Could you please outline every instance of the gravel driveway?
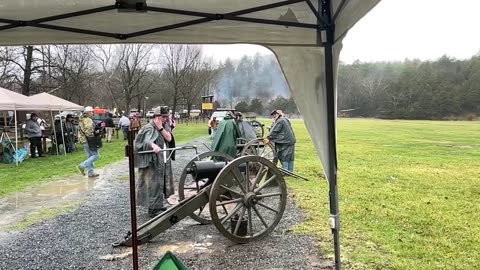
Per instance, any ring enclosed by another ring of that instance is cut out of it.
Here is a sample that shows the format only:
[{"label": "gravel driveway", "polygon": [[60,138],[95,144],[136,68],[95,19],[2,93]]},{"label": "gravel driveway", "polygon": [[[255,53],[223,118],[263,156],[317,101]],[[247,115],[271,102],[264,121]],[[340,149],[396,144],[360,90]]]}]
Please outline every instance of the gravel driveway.
[{"label": "gravel driveway", "polygon": [[[118,180],[128,174],[128,162],[125,160],[105,168],[99,181],[103,181],[99,187],[85,194],[84,201],[76,211],[60,215],[51,220],[37,224],[22,232],[0,232],[0,269],[132,269],[131,248],[113,248],[111,244],[122,239],[130,227],[130,218],[128,181]],[[140,269],[152,269],[168,249],[173,252],[191,269],[332,269],[332,261],[322,259],[314,238],[296,235],[291,232],[290,228],[302,221],[301,211],[289,200],[283,218],[273,233],[262,240],[244,245],[236,245],[222,236],[213,225],[200,225],[188,217],[155,238],[149,243],[139,247],[139,261]],[[184,166],[194,155],[193,151],[184,151],[177,154],[177,159],[174,163],[175,175],[179,175]],[[139,225],[148,219],[146,212],[138,211]],[[198,145],[205,141],[200,140],[190,143]],[[199,152],[207,151],[200,147]]]}]

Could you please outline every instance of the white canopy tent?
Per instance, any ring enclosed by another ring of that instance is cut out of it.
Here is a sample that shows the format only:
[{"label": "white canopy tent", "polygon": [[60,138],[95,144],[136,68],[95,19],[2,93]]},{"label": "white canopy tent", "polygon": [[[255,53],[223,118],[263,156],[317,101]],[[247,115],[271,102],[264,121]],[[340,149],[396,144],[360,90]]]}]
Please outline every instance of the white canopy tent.
[{"label": "white canopy tent", "polygon": [[82,111],[84,110],[84,106],[79,105],[50,94],[48,93],[40,93],[29,97],[32,101],[33,102],[38,102],[42,104],[44,104],[49,107],[49,110],[56,111],[67,110],[78,111]]},{"label": "white canopy tent", "polygon": [[[29,1],[7,0],[2,2],[0,13],[0,45],[44,44],[115,43],[121,42],[138,43],[177,43],[216,44],[248,43],[266,46],[274,52],[283,70],[293,96],[309,131],[329,182],[330,200],[330,222],[334,239],[336,268],[340,270],[339,217],[337,186],[336,122],[336,72],[343,39],[351,27],[377,4],[380,0],[196,0],[93,0],[89,1],[75,0],[58,1],[54,0],[41,0]],[[136,248],[134,244],[134,260],[136,255]]]},{"label": "white canopy tent", "polygon": [[14,111],[15,127],[15,152],[18,148],[18,132],[17,127],[18,123],[17,118],[17,111],[28,111],[47,110],[47,106],[41,103],[31,99],[29,97],[0,87],[0,111]]},{"label": "white canopy tent", "polygon": [[[50,94],[45,92],[41,93],[28,97],[33,102],[38,102],[45,105],[43,106],[47,107],[50,112],[53,127],[54,127],[54,120],[52,112],[57,110],[59,113],[63,110],[69,110],[82,111],[84,110],[84,106],[79,105]],[[61,119],[60,120],[61,134],[62,140],[65,144],[65,138],[63,129],[63,125]],[[56,130],[53,128],[54,135],[56,139],[57,137]],[[56,142],[56,150],[58,156],[58,142]],[[66,151],[64,151],[64,155],[66,155]]]}]

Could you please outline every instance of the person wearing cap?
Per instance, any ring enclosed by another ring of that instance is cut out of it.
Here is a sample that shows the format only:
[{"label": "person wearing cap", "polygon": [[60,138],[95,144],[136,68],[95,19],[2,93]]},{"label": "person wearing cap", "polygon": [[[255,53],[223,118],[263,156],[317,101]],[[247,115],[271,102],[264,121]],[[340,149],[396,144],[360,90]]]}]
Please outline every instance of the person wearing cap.
[{"label": "person wearing cap", "polygon": [[211,147],[212,151],[222,152],[231,156],[232,157],[236,157],[237,147],[237,139],[242,135],[238,127],[233,113],[229,112],[223,119],[218,126],[217,130],[214,135]]},{"label": "person wearing cap", "polygon": [[139,171],[139,177],[137,183],[137,204],[148,208],[148,213],[150,217],[154,217],[166,210],[165,198],[167,198],[174,193],[173,174],[171,164],[171,160],[169,159],[170,153],[166,151],[160,151],[170,147],[174,140],[168,123],[169,115],[169,111],[168,107],[164,106],[155,108],[153,120],[140,129],[135,139],[134,146],[134,152],[137,153],[141,151],[152,151],[151,153],[143,154],[135,154],[135,166]]},{"label": "person wearing cap", "polygon": [[281,163],[283,169],[293,172],[295,151],[295,147],[296,139],[290,122],[283,114],[281,110],[275,110],[271,112],[274,123],[271,128],[269,135],[262,141],[266,144],[270,143],[270,141],[274,143],[278,159]]},{"label": "person wearing cap", "polygon": [[37,157],[36,153],[38,152],[38,157],[43,157],[43,152],[41,138],[42,140],[42,130],[40,125],[37,120],[38,120],[38,116],[36,113],[32,113],[29,120],[26,123],[25,128],[26,134],[29,139],[30,143],[30,150],[32,159]]},{"label": "person wearing cap", "polygon": [[95,124],[91,118],[93,114],[93,108],[88,105],[85,109],[79,124],[79,132],[78,136],[79,140],[79,143],[83,145],[87,158],[82,163],[76,167],[82,175],[85,175],[85,171],[86,169],[89,177],[98,177],[99,175],[94,172],[94,162],[99,159],[99,154],[98,149],[91,150],[89,146],[87,141],[87,137],[95,136]]}]

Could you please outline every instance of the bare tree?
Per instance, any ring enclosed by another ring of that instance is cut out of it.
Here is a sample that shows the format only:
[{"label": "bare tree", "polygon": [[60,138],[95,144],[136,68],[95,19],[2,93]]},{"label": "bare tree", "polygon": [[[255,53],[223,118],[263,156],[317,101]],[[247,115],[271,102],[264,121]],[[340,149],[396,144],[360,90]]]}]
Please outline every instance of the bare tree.
[{"label": "bare tree", "polygon": [[117,46],[115,45],[95,45],[88,47],[90,48],[93,60],[99,65],[99,71],[97,72],[95,77],[97,94],[98,93],[104,98],[110,101],[109,106],[117,108],[123,103],[123,97],[122,88],[119,80],[117,80],[115,76],[120,70],[120,64],[119,57],[116,52]]},{"label": "bare tree", "polygon": [[10,47],[3,47],[1,48],[0,49],[0,86],[6,88],[12,88],[14,81],[15,83],[14,69],[8,59],[10,60],[13,49]]},{"label": "bare tree", "polygon": [[9,57],[4,60],[12,64],[13,70],[13,75],[17,84],[21,86],[22,94],[27,95],[31,94],[33,80],[42,73],[43,68],[48,64],[43,62],[42,55],[42,50],[35,46],[27,45],[29,46],[14,47],[9,56]]},{"label": "bare tree", "polygon": [[196,67],[201,57],[201,47],[189,45],[164,45],[160,47],[161,56],[165,62],[165,66],[163,68],[163,78],[165,79],[167,94],[171,96],[172,100],[172,115],[175,112],[179,103],[180,99],[185,98],[188,88],[193,88],[192,80],[188,77],[192,75],[192,72]]},{"label": "bare tree", "polygon": [[218,74],[217,70],[215,70],[209,62],[203,62],[200,58],[192,67],[188,73],[186,77],[186,84],[189,87],[185,87],[181,93],[183,99],[187,108],[187,112],[189,115],[193,105],[197,104],[201,102],[201,94],[206,95],[210,93],[210,88],[215,85]]},{"label": "bare tree", "polygon": [[154,45],[138,44],[127,44],[125,45],[118,45],[118,52],[120,56],[119,58],[117,71],[114,76],[121,84],[123,94],[125,101],[125,106],[127,111],[129,110],[133,100],[141,98],[153,91],[153,86],[155,81],[149,69],[152,64],[153,64],[150,57]]}]

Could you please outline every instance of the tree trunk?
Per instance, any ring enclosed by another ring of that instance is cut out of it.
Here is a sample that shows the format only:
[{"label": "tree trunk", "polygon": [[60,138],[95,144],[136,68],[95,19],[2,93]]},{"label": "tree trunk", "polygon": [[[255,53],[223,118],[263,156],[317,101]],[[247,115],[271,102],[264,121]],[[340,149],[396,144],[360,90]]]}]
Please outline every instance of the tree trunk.
[{"label": "tree trunk", "polygon": [[25,62],[25,68],[23,84],[22,90],[22,94],[28,96],[30,95],[31,71],[33,51],[33,46],[26,46],[27,52]]}]

